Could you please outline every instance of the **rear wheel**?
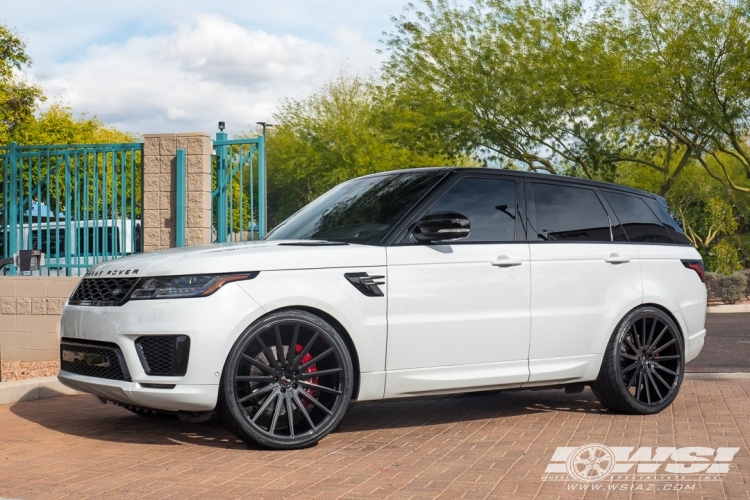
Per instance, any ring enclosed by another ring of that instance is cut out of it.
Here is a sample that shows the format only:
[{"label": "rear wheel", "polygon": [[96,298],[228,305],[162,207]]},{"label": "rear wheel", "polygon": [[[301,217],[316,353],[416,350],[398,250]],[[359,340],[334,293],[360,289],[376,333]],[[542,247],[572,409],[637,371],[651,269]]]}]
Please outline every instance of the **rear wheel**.
[{"label": "rear wheel", "polygon": [[224,368],[217,411],[230,430],[243,439],[250,440],[270,448],[283,449],[301,448],[318,442],[338,425],[346,411],[351,396],[354,376],[351,360],[346,346],[334,328],[320,318],[304,311],[290,310],[269,315],[248,328],[238,340],[230,353]]},{"label": "rear wheel", "polygon": [[605,406],[614,411],[633,414],[652,414],[657,413],[668,407],[677,396],[684,374],[684,350],[682,334],[670,316],[660,309],[653,307],[643,307],[631,311],[620,323],[613,334],[606,351],[598,377],[592,385],[592,390],[599,401]]}]

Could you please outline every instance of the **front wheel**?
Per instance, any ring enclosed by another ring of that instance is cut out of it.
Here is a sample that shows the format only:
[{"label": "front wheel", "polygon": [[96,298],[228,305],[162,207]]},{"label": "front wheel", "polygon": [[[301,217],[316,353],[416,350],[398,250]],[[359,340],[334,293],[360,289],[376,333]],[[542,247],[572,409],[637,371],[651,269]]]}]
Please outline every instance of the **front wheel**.
[{"label": "front wheel", "polygon": [[624,413],[645,415],[658,413],[670,405],[677,396],[684,374],[684,345],[681,332],[670,316],[660,309],[653,307],[640,307],[628,313],[615,330],[607,347],[599,374],[592,386],[592,390],[599,401],[610,410]]},{"label": "front wheel", "polygon": [[275,449],[295,449],[315,444],[338,425],[347,409],[352,391],[354,374],[351,360],[347,348],[336,330],[320,318],[305,311],[289,310],[271,314],[252,325],[239,338],[228,356],[222,377],[217,411],[229,429],[241,438]]}]

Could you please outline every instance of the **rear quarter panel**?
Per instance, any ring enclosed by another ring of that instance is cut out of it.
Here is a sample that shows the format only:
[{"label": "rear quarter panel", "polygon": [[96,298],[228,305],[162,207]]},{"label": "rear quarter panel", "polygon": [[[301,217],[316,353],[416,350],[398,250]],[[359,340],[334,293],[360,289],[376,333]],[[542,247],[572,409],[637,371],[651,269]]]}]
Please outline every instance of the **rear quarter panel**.
[{"label": "rear quarter panel", "polygon": [[684,267],[681,260],[701,260],[701,255],[691,246],[671,245],[642,245],[635,245],[640,254],[644,295],[644,303],[657,304],[669,310],[677,319],[686,341],[692,336],[700,333],[705,327],[705,318],[707,295],[705,284],[701,281],[697,273]]}]

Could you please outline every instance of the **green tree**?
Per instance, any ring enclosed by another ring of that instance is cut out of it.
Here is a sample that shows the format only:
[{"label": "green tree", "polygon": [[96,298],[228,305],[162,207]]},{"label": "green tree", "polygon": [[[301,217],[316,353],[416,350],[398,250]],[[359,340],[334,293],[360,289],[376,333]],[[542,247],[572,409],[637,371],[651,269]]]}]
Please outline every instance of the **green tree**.
[{"label": "green tree", "polygon": [[[52,105],[49,109],[32,115],[17,125],[9,135],[8,140],[16,142],[22,146],[57,144],[61,145],[74,144],[134,143],[138,141],[138,135],[134,133],[124,132],[103,123],[95,116],[90,117],[84,114],[76,116],[70,108],[57,103]],[[34,159],[32,168],[38,175],[42,175],[44,171],[35,171],[39,167]],[[25,179],[29,172],[24,172]]]},{"label": "green tree", "polygon": [[17,126],[10,135],[10,139],[22,145],[63,144],[83,144],[124,143],[137,142],[139,134],[121,131],[102,122],[95,116],[89,116],[82,114],[76,117],[71,108],[57,103],[37,115],[32,115]]},{"label": "green tree", "polygon": [[388,90],[418,117],[422,127],[443,136],[467,153],[476,153],[506,165],[523,165],[528,169],[616,180],[618,170],[624,163],[652,170],[661,178],[657,191],[665,195],[690,162],[699,163],[715,181],[738,191],[747,191],[750,166],[747,142],[750,108],[750,9],[747,2],[700,0],[693,2],[654,0],[604,1],[587,10],[578,0],[561,0],[551,3],[540,0],[474,0],[465,7],[446,0],[425,0],[419,9],[413,7],[395,21],[395,31],[385,37],[390,56],[384,67]]},{"label": "green tree", "polygon": [[580,170],[589,177],[596,175],[582,145],[573,143],[568,135],[579,132],[580,105],[559,89],[565,86],[570,65],[576,63],[581,35],[578,30],[584,12],[579,3],[563,1],[547,9],[541,1],[515,2],[500,0],[476,0],[466,9],[446,0],[425,0],[423,12],[410,5],[409,14],[394,19],[396,31],[388,35],[385,41],[391,56],[384,65],[385,87],[400,108],[412,112],[404,116],[418,122],[423,129],[439,134],[457,150],[508,166],[522,165],[530,169],[557,173]]},{"label": "green tree", "polygon": [[397,112],[390,101],[379,97],[378,88],[371,79],[344,72],[305,98],[297,100],[286,99],[274,117],[276,126],[270,130],[268,141],[268,187],[269,227],[273,227],[294,212],[340,182],[362,175],[401,168],[464,164],[470,163],[469,158],[452,156],[437,148],[429,137],[407,137],[408,131],[393,124],[390,118]]},{"label": "green tree", "polygon": [[[750,188],[738,179],[750,177],[748,148],[745,140],[750,112],[750,60],[746,56],[750,43],[750,13],[747,2],[700,0],[688,3],[669,0],[631,0],[622,7],[610,8],[592,22],[587,39],[587,47],[602,46],[605,50],[598,52],[587,48],[587,66],[598,74],[590,86],[580,86],[582,94],[606,113],[612,113],[633,126],[634,136],[643,138],[625,155],[612,155],[610,162],[633,161],[653,169],[663,175],[659,193],[666,194],[691,160],[698,162],[710,176],[728,188],[748,192]],[[659,152],[660,162],[651,161],[655,152]],[[605,46],[591,40],[607,40]]]},{"label": "green tree", "polygon": [[719,196],[707,197],[693,194],[680,200],[675,209],[683,223],[683,228],[687,237],[696,248],[701,249],[709,248],[720,236],[733,234],[737,228],[737,222],[732,207],[726,200]]},{"label": "green tree", "polygon": [[[114,176],[117,187],[114,192],[124,188],[128,201],[134,189],[137,200],[141,196],[140,152],[132,153],[128,152],[123,155],[109,155],[110,163],[105,162],[104,155],[75,155],[71,157],[69,166],[64,166],[63,158],[58,156],[30,158],[23,162],[20,174],[22,190],[24,197],[35,190],[43,197],[39,200],[32,194],[33,200],[47,202],[62,212],[66,211],[65,198],[68,191],[82,191],[81,179],[86,175],[92,179],[96,171],[100,179],[100,192],[95,197],[93,183],[89,185],[87,193],[80,192],[82,206],[87,206],[92,211],[97,197],[99,214],[105,213],[112,205],[112,188],[108,189],[106,193],[102,191],[102,178],[106,177],[109,183]],[[136,134],[120,131],[101,122],[98,118],[81,115],[77,117],[69,107],[55,104],[48,109],[30,116],[15,127],[9,135],[9,139],[23,146],[55,144],[78,144],[133,143],[139,138]],[[134,183],[127,174],[124,186],[120,177],[121,168],[128,170],[132,160],[135,165]],[[5,164],[0,160],[0,187],[5,179],[4,172]],[[65,173],[68,168],[71,180],[70,186],[65,183]],[[140,217],[140,207],[136,207],[136,215]],[[46,179],[49,170],[51,176],[48,184]],[[104,172],[105,163],[111,165]],[[75,182],[77,172],[80,184]],[[116,166],[112,173],[112,162]]]},{"label": "green tree", "polygon": [[38,102],[44,99],[42,91],[39,87],[28,83],[20,72],[23,66],[31,65],[31,58],[26,52],[26,44],[14,31],[4,25],[0,24],[0,145],[8,142],[10,134],[22,123],[32,117]]}]

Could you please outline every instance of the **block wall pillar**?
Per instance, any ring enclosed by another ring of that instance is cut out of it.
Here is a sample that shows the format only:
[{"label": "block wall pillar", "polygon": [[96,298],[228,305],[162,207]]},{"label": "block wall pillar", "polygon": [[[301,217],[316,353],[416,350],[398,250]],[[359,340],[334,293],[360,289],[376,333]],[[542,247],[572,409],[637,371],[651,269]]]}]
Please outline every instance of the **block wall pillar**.
[{"label": "block wall pillar", "polygon": [[212,144],[209,134],[197,132],[192,133],[148,134],[144,136],[144,152],[143,167],[144,171],[143,232],[143,250],[146,252],[175,247],[175,222],[176,152],[179,147],[187,151],[186,245],[196,245],[210,243],[211,235],[211,164]]}]

